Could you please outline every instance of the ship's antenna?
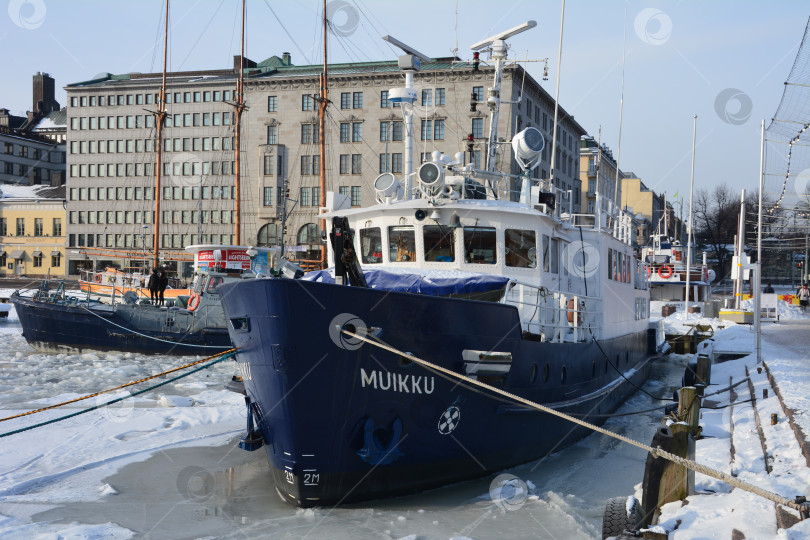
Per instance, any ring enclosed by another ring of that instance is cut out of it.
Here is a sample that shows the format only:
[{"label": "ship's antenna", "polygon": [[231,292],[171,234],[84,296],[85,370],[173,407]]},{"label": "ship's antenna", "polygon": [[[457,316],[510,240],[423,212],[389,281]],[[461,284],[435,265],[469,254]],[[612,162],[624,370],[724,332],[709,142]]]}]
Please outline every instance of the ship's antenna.
[{"label": "ship's antenna", "polygon": [[421,61],[430,62],[430,58],[411,47],[387,34],[381,38],[407,53],[398,58],[398,65],[405,75],[405,87],[389,90],[389,100],[393,103],[400,103],[402,110],[405,130],[404,153],[404,172],[406,184],[404,199],[410,199],[412,195],[413,183],[413,104],[416,99],[416,93],[413,82],[415,73],[421,69]]},{"label": "ship's antenna", "polygon": [[453,51],[453,57],[458,59],[458,0],[456,0],[455,13],[455,22],[454,27],[455,39]]},{"label": "ship's antenna", "polygon": [[622,135],[623,105],[623,101],[625,74],[626,46],[627,12],[627,3],[625,3],[624,37],[623,45],[622,66],[621,92],[620,97],[620,113],[619,126],[618,143],[616,163],[616,180],[614,188],[614,193],[613,204],[620,208],[618,194],[619,190],[620,172],[621,141]]},{"label": "ship's antenna", "polygon": [[561,75],[561,62],[563,37],[565,2],[565,0],[562,0],[561,19],[559,37],[557,75],[555,97],[555,104],[553,126],[550,170],[549,188],[553,190],[556,164],[556,149],[559,103],[559,90]]},{"label": "ship's antenna", "polygon": [[[488,152],[486,166],[487,172],[495,172],[496,162],[498,123],[500,103],[500,93],[504,61],[507,56],[508,49],[505,40],[534,27],[538,24],[533,19],[506,31],[487,38],[470,46],[472,51],[479,51],[486,48],[490,48],[492,58],[495,62],[495,71],[493,85],[488,91],[487,104],[490,109],[490,126]],[[487,180],[488,189],[495,194],[491,180]]]}]

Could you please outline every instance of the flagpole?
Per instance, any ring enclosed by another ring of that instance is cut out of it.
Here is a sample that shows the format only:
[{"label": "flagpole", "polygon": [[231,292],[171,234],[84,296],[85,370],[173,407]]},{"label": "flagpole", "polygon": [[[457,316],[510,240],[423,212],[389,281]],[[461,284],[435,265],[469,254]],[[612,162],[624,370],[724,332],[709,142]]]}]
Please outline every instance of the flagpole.
[{"label": "flagpole", "polygon": [[689,218],[687,236],[687,248],[685,296],[685,308],[686,318],[688,319],[689,308],[690,288],[692,245],[692,209],[693,191],[694,179],[695,157],[695,147],[696,131],[697,115],[693,116],[693,131],[692,152],[691,169],[690,188],[689,211]]}]

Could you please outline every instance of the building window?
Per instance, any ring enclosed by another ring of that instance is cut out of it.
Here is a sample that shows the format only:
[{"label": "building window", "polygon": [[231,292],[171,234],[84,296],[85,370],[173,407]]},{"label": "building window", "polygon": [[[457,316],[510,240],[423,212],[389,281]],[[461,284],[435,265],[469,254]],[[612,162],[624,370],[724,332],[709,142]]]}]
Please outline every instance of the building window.
[{"label": "building window", "polygon": [[352,174],[361,174],[362,170],[362,154],[353,154],[351,163],[352,171],[351,169]]},{"label": "building window", "polygon": [[263,175],[269,176],[273,174],[273,155],[264,155],[263,158]]},{"label": "building window", "polygon": [[309,187],[301,187],[300,190],[299,202],[300,206],[310,206],[310,191]]},{"label": "building window", "polygon": [[24,218],[16,218],[16,236],[24,236],[25,234],[25,223]]},{"label": "building window", "polygon": [[278,108],[278,100],[277,96],[268,96],[268,112],[277,112]]},{"label": "building window", "polygon": [[484,97],[483,86],[477,86],[472,88],[473,99],[480,102],[484,100]]},{"label": "building window", "polygon": [[264,187],[263,194],[263,206],[273,206],[273,187]]},{"label": "building window", "polygon": [[35,218],[35,223],[34,236],[43,236],[44,233],[43,220],[42,218]]},{"label": "building window", "polygon": [[391,162],[392,168],[391,172],[396,173],[402,173],[402,168],[403,164],[402,153],[395,153],[391,155]]},{"label": "building window", "polygon": [[0,218],[0,236],[6,236],[7,234],[7,218]]},{"label": "building window", "polygon": [[33,257],[33,266],[36,267],[41,267],[42,265],[42,257],[43,259],[41,252],[37,252]]},{"label": "building window", "polygon": [[261,246],[268,246],[277,245],[282,242],[278,233],[278,225],[273,223],[268,223],[260,228],[257,235],[257,244]]},{"label": "building window", "polygon": [[361,92],[354,92],[352,98],[352,108],[355,109],[361,109],[363,106],[363,93]]},{"label": "building window", "polygon": [[[267,127],[267,144],[274,144],[272,145],[278,144],[278,125],[271,125]],[[217,140],[219,139],[214,139]]]},{"label": "building window", "polygon": [[305,225],[299,229],[297,236],[297,242],[299,245],[312,244],[319,244],[320,242],[318,231],[318,227],[315,223],[310,223]]},{"label": "building window", "polygon": [[351,206],[361,206],[361,186],[351,186]]},{"label": "building window", "polygon": [[306,156],[301,156],[300,161],[300,174],[303,176],[312,174],[312,163],[311,156],[305,155]]},{"label": "building window", "polygon": [[379,159],[379,171],[382,175],[382,173],[390,172],[390,154],[380,154]]},{"label": "building window", "polygon": [[380,107],[383,108],[390,108],[391,104],[389,100],[388,99],[388,92],[387,90],[383,90],[380,94]]},{"label": "building window", "polygon": [[349,92],[342,92],[340,98],[340,108],[343,109],[349,109],[351,104],[351,93]]},{"label": "building window", "polygon": [[309,94],[304,94],[306,95],[302,95],[302,111],[313,111],[313,96]]},{"label": "building window", "polygon": [[483,138],[483,118],[472,118],[472,134],[474,138]]},{"label": "building window", "polygon": [[445,106],[445,88],[436,88],[434,92],[434,98],[436,106]]},{"label": "building window", "polygon": [[352,142],[362,142],[362,123],[358,122],[354,122],[352,125]]},{"label": "building window", "polygon": [[349,174],[350,166],[350,155],[346,154],[342,154],[339,158],[339,174]]},{"label": "building window", "polygon": [[433,135],[432,130],[433,120],[421,120],[421,140],[431,140]]},{"label": "building window", "polygon": [[434,140],[444,140],[445,126],[445,121],[442,119],[436,119],[434,125],[433,136]]},{"label": "building window", "polygon": [[433,89],[423,89],[421,92],[421,104],[423,107],[432,106],[433,100]]}]

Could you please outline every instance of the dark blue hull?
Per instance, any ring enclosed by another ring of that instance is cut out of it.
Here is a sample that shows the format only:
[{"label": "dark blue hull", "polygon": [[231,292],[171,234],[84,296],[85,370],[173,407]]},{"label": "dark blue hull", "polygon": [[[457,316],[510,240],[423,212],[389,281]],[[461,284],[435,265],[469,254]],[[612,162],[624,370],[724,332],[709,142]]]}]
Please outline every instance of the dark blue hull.
[{"label": "dark blue hull", "polygon": [[14,305],[20,321],[26,341],[36,349],[49,352],[122,351],[150,354],[193,355],[209,355],[232,348],[226,329],[191,332],[168,328],[161,330],[138,328],[138,322],[144,317],[135,317],[139,310],[159,310],[160,308],[149,306],[136,306],[112,310],[98,305],[88,310],[85,304],[64,304],[43,302],[20,296],[12,296],[10,300]]},{"label": "dark blue hull", "polygon": [[[237,359],[263,435],[276,486],[287,501],[301,506],[330,505],[408,493],[484,475],[561,450],[590,432],[548,414],[526,410],[437,375],[402,357],[367,344],[361,346],[335,331],[335,324],[376,329],[381,339],[396,348],[460,373],[465,373],[465,359],[490,351],[512,357],[506,371],[478,372],[479,380],[570,414],[596,415],[612,411],[636,389],[610,365],[614,364],[638,386],[647,376],[650,355],[644,331],[597,343],[547,343],[524,338],[516,309],[508,305],[281,279],[261,279],[219,287],[234,346],[240,350]],[[589,420],[601,424],[597,415]]]}]

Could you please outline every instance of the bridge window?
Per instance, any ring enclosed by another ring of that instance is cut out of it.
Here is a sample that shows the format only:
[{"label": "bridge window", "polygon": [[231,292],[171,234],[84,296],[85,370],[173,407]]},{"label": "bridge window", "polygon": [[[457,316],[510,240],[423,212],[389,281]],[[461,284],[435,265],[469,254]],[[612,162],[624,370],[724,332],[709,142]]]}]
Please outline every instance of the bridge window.
[{"label": "bridge window", "polygon": [[425,250],[425,262],[452,262],[455,260],[454,251],[454,238],[453,229],[435,225],[427,225],[423,227],[423,235]]},{"label": "bridge window", "polygon": [[391,262],[410,262],[415,261],[415,234],[413,226],[391,226],[389,229],[389,258]]},{"label": "bridge window", "polygon": [[360,230],[360,237],[361,259],[363,263],[373,264],[382,262],[382,243],[381,230],[378,226],[373,228],[365,228]]},{"label": "bridge window", "polygon": [[487,227],[464,227],[464,241],[466,262],[480,264],[496,264],[496,232],[495,228]]},{"label": "bridge window", "polygon": [[505,229],[505,246],[506,250],[505,261],[507,266],[515,267],[536,268],[537,264],[536,235],[534,231],[530,231],[510,229]]}]

